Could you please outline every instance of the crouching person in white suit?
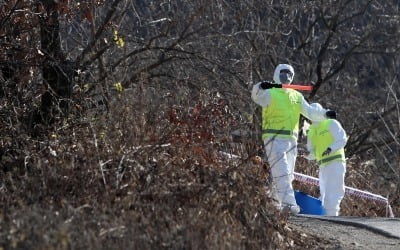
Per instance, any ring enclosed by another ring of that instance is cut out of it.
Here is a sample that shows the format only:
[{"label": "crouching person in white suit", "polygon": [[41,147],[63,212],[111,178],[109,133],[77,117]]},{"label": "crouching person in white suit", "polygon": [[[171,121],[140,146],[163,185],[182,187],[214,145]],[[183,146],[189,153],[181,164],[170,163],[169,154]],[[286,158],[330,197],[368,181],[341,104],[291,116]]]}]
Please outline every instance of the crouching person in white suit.
[{"label": "crouching person in white suit", "polygon": [[[340,204],[344,196],[345,190],[344,180],[346,171],[346,164],[344,148],[347,142],[347,135],[341,124],[336,119],[335,113],[332,117],[322,120],[313,121],[307,134],[307,148],[310,154],[306,157],[310,160],[316,160],[319,166],[319,177],[321,201],[327,216],[339,216]],[[310,106],[319,107],[319,103],[314,103]]]}]

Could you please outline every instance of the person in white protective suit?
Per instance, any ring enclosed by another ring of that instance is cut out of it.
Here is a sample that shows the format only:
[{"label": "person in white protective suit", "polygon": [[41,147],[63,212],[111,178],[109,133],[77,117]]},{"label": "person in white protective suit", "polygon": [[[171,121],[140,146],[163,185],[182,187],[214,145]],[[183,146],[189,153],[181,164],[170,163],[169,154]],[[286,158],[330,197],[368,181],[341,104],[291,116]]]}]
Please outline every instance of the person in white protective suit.
[{"label": "person in white protective suit", "polygon": [[[336,119],[336,115],[333,115],[327,119],[321,120],[317,119],[312,121],[312,123],[307,134],[307,149],[309,153],[306,158],[310,160],[316,160],[319,166],[319,181],[321,200],[327,216],[339,216],[340,204],[345,192],[345,186],[344,181],[346,170],[346,164],[344,148],[347,142],[347,135],[341,124]],[[310,105],[316,108],[322,108],[317,102]]]},{"label": "person in white protective suit", "polygon": [[297,214],[300,210],[296,202],[293,189],[292,182],[294,178],[294,171],[297,154],[297,142],[300,114],[311,120],[323,120],[326,116],[327,112],[334,113],[334,111],[328,111],[322,108],[317,108],[310,106],[301,93],[293,89],[289,89],[281,88],[282,84],[291,84],[294,77],[294,70],[292,66],[287,64],[279,64],[275,69],[273,78],[274,83],[264,81],[257,83],[253,86],[251,96],[254,102],[262,107],[262,138],[264,145],[265,153],[265,157],[270,165],[274,195],[277,201],[278,208],[282,211],[287,211],[292,214]]}]

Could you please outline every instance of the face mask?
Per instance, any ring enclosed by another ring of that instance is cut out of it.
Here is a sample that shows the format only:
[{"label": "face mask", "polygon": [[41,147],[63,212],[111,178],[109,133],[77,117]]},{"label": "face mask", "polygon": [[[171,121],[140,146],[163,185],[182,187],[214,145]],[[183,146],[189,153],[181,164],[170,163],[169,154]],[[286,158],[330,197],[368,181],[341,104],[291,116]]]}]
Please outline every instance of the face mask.
[{"label": "face mask", "polygon": [[291,83],[292,79],[292,75],[290,71],[286,70],[281,70],[280,74],[279,75],[279,79],[282,84],[284,84]]}]

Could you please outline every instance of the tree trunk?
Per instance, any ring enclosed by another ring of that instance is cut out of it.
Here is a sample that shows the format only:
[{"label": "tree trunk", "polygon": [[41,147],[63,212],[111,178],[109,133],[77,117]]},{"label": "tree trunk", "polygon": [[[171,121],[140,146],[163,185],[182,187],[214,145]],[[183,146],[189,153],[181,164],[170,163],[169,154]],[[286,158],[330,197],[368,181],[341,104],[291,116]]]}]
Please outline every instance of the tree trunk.
[{"label": "tree trunk", "polygon": [[44,10],[40,24],[41,32],[41,49],[45,56],[42,68],[44,90],[42,95],[40,113],[40,118],[39,122],[44,123],[53,122],[56,115],[66,112],[68,107],[68,101],[71,96],[72,84],[72,80],[71,78],[73,70],[70,63],[69,64],[62,52],[60,42],[59,25],[57,3],[53,0],[42,0],[41,3]]}]

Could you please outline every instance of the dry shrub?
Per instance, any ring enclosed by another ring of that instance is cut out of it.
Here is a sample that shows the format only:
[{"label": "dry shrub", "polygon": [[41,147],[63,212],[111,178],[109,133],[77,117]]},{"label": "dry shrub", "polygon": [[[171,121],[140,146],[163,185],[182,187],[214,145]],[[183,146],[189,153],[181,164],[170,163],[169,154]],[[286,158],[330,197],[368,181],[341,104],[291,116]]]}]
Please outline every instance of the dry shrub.
[{"label": "dry shrub", "polygon": [[[197,99],[186,110],[180,106],[172,108],[152,98],[144,98],[150,93],[144,92],[133,94],[127,93],[111,104],[109,112],[94,112],[89,115],[67,120],[48,129],[48,135],[35,139],[20,131],[18,148],[23,152],[9,157],[13,165],[2,165],[1,178],[1,210],[0,225],[3,232],[0,236],[0,246],[6,249],[206,249],[293,249],[315,247],[325,243],[287,227],[285,215],[281,215],[275,210],[266,194],[265,179],[268,170],[247,157],[234,161],[227,159],[218,154],[219,150],[237,151],[241,148],[232,148],[228,128],[236,121],[227,102],[221,98]],[[157,111],[150,114],[144,110]],[[12,148],[12,142],[7,147]]]}]

